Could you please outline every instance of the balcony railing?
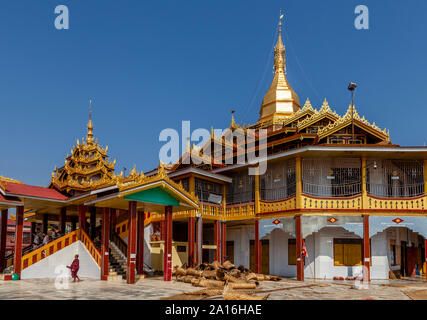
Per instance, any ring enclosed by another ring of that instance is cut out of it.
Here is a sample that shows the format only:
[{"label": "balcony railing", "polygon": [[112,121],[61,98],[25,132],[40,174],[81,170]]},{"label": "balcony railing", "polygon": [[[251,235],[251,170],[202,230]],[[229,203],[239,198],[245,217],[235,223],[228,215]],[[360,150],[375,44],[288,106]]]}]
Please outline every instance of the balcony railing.
[{"label": "balcony railing", "polygon": [[292,185],[276,188],[262,188],[261,191],[261,200],[270,201],[275,201],[285,199],[295,195],[296,191],[296,185],[294,184]]},{"label": "balcony railing", "polygon": [[361,193],[361,183],[359,182],[344,184],[328,184],[322,185],[309,183],[307,182],[303,182],[303,193],[319,197],[340,197],[353,196]]},{"label": "balcony railing", "polygon": [[367,189],[368,193],[374,196],[380,197],[395,198],[406,198],[419,196],[424,194],[424,183],[418,183],[403,185],[381,184],[377,184],[367,183]]},{"label": "balcony railing", "polygon": [[244,203],[248,203],[254,201],[255,196],[255,192],[253,191],[247,191],[245,192],[241,192],[237,193],[227,194],[227,205]]}]

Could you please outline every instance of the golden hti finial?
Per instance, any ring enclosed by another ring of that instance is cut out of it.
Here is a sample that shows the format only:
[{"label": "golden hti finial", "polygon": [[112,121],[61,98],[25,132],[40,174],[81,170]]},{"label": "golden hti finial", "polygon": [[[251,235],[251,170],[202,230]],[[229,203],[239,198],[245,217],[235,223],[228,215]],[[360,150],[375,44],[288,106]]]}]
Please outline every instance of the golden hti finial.
[{"label": "golden hti finial", "polygon": [[278,28],[278,39],[274,49],[274,69],[275,73],[280,72],[284,72],[286,75],[285,48],[282,39],[282,19],[284,16],[281,10],[280,9],[280,14]]},{"label": "golden hti finial", "polygon": [[89,115],[89,121],[87,127],[87,138],[86,140],[88,145],[92,145],[94,143],[93,132],[92,114],[92,99],[90,99],[89,102],[90,102]]}]

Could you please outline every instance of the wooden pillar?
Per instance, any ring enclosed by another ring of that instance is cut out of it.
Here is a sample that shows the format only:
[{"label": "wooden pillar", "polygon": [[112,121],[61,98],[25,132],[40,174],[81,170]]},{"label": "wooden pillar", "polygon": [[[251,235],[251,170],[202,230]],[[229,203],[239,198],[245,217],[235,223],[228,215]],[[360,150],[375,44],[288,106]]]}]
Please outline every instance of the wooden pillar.
[{"label": "wooden pillar", "polygon": [[301,224],[301,216],[296,216],[295,218],[296,238],[296,248],[297,268],[297,280],[300,281],[304,281],[304,263],[302,255],[303,243],[302,231]]},{"label": "wooden pillar", "polygon": [[48,214],[44,214],[42,220],[42,232],[45,234],[47,234],[48,230]]},{"label": "wooden pillar", "polygon": [[117,218],[118,212],[120,210],[115,209],[117,210],[112,210],[111,213],[111,233],[115,233],[116,231]]},{"label": "wooden pillar", "polygon": [[302,209],[302,167],[301,163],[302,163],[301,157],[296,157],[296,209],[298,210]]},{"label": "wooden pillar", "polygon": [[254,268],[255,273],[261,273],[261,242],[259,236],[259,221],[257,218],[254,223],[255,238],[254,243]]},{"label": "wooden pillar", "polygon": [[14,273],[18,274],[20,277],[21,269],[22,250],[23,234],[24,210],[24,206],[19,206],[17,207],[16,208],[16,220],[15,239],[14,260]]},{"label": "wooden pillar", "polygon": [[367,185],[367,177],[366,158],[364,155],[361,159],[362,176],[361,185],[362,201],[361,205],[362,209],[364,209],[368,208],[368,204]]},{"label": "wooden pillar", "polygon": [[202,263],[203,255],[203,222],[202,217],[198,217],[197,219],[196,217],[196,265],[200,265]]},{"label": "wooden pillar", "polygon": [[60,211],[59,222],[59,232],[63,235],[65,235],[66,229],[66,207],[62,207]]},{"label": "wooden pillar", "polygon": [[8,211],[6,208],[5,210],[1,210],[0,232],[0,272],[3,272],[5,266],[6,260],[5,262],[6,245],[7,225],[8,215]]},{"label": "wooden pillar", "polygon": [[102,255],[101,260],[102,258],[101,265],[101,280],[106,280],[108,279],[109,269],[109,237],[110,239],[109,233],[110,229],[109,227],[110,217],[109,219],[110,209],[108,208],[103,208],[102,228],[101,243],[101,253]]},{"label": "wooden pillar", "polygon": [[424,246],[425,254],[425,272],[426,270],[425,274],[426,280],[427,282],[427,239],[426,237]]},{"label": "wooden pillar", "polygon": [[128,240],[127,261],[127,273],[126,271],[127,279],[127,284],[135,284],[136,255],[137,235],[137,201],[129,201],[129,209],[128,213],[129,219]]},{"label": "wooden pillar", "polygon": [[72,216],[71,219],[71,227],[72,231],[75,231],[76,229],[77,221],[78,217],[76,216]]},{"label": "wooden pillar", "polygon": [[82,204],[80,205],[79,206],[79,228],[84,231],[86,232],[86,206]]},{"label": "wooden pillar", "polygon": [[221,259],[220,263],[224,263],[226,259],[227,252],[226,239],[226,223],[227,222],[223,221],[221,223]]},{"label": "wooden pillar", "polygon": [[145,243],[144,236],[144,224],[145,214],[142,210],[138,212],[137,222],[138,226],[137,227],[137,247],[136,264],[137,274],[142,275],[144,274],[144,247]]},{"label": "wooden pillar", "polygon": [[[95,238],[96,234],[96,207],[90,207],[89,211],[90,211],[89,233],[90,233],[89,235],[92,240]],[[109,217],[111,220],[110,216]]]},{"label": "wooden pillar", "polygon": [[370,246],[369,225],[369,216],[364,214],[363,219],[363,239],[364,247],[363,245],[364,251],[364,273],[363,271],[364,282],[370,282]]},{"label": "wooden pillar", "polygon": [[220,227],[221,229],[220,224],[221,224],[219,220],[215,220],[214,223],[214,242],[216,246],[215,256],[215,260],[219,262],[220,264],[221,258],[221,246]]},{"label": "wooden pillar", "polygon": [[189,217],[188,220],[188,264],[189,268],[194,266],[194,261],[195,241],[195,224],[194,217]]},{"label": "wooden pillar", "polygon": [[165,220],[161,220],[163,221],[160,221],[160,237],[161,241],[165,241]]},{"label": "wooden pillar", "polygon": [[171,281],[172,265],[172,231],[173,233],[172,226],[172,206],[165,206],[165,232],[164,255],[164,281]]}]

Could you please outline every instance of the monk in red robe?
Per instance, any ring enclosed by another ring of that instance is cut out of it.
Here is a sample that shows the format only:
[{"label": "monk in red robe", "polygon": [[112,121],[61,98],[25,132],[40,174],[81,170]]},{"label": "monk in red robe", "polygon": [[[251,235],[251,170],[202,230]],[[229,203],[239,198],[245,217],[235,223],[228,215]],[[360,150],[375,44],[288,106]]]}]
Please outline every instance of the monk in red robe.
[{"label": "monk in red robe", "polygon": [[76,278],[79,282],[80,280],[80,279],[77,274],[79,269],[79,258],[78,260],[79,255],[77,254],[76,253],[75,258],[72,263],[71,266],[67,266],[71,271],[71,275],[73,278],[74,279],[73,282],[76,282]]}]

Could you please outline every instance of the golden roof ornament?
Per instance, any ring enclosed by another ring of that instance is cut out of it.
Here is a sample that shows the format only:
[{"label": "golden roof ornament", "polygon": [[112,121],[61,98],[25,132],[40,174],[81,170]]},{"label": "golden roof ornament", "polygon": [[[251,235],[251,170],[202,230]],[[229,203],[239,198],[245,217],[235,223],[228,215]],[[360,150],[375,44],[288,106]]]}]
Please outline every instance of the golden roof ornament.
[{"label": "golden roof ornament", "polygon": [[92,113],[92,106],[91,108],[92,103],[92,99],[90,99],[89,119],[89,121],[87,127],[87,141],[88,145],[90,145],[94,143],[93,132]]},{"label": "golden roof ornament", "polygon": [[285,121],[287,117],[291,116],[301,108],[298,96],[290,86],[286,77],[286,66],[285,47],[282,40],[282,22],[283,14],[280,14],[280,17],[278,25],[278,38],[274,50],[274,77],[270,87],[263,99],[260,111],[260,117],[258,121],[259,124],[264,124],[268,125],[275,124],[281,124],[281,122]]}]

